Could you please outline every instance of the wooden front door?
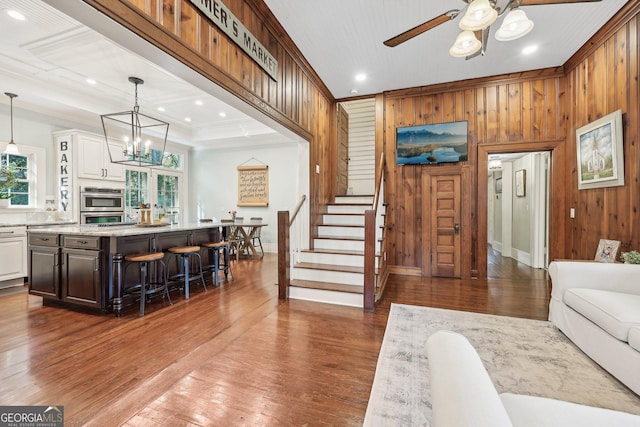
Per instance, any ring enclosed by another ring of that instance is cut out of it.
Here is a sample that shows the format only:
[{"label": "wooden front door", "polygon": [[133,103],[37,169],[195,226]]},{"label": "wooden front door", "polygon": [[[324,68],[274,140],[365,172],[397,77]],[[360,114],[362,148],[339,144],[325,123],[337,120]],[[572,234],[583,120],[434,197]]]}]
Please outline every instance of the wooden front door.
[{"label": "wooden front door", "polygon": [[349,133],[348,113],[346,111],[339,103],[337,106],[337,145],[338,149],[337,154],[337,170],[336,195],[346,195],[348,186],[348,155]]},{"label": "wooden front door", "polygon": [[442,175],[440,176],[431,176],[430,217],[431,276],[458,278],[461,277],[461,191],[460,185],[461,175]]}]

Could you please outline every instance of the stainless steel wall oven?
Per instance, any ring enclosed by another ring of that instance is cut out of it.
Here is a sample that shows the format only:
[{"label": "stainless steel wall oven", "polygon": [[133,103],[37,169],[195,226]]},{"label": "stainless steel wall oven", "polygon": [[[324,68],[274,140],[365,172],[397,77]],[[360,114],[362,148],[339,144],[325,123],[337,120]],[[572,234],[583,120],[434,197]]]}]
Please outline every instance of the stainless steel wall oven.
[{"label": "stainless steel wall oven", "polygon": [[125,198],[124,189],[120,188],[107,188],[86,186],[80,188],[80,224],[125,223]]}]

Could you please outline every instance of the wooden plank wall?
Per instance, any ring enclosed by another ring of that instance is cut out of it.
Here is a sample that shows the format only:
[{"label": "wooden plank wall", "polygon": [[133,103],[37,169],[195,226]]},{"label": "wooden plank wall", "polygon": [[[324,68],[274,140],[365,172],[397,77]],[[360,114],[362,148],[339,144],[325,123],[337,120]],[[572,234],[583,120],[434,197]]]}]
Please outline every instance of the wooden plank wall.
[{"label": "wooden plank wall", "polygon": [[[437,174],[451,168],[470,169],[472,178],[469,195],[471,246],[464,253],[470,271],[463,272],[463,276],[483,275],[486,269],[486,198],[486,179],[480,171],[486,169],[486,158],[479,158],[477,153],[505,152],[547,150],[552,152],[550,240],[550,258],[593,259],[599,238],[621,240],[623,250],[640,249],[640,194],[638,187],[640,168],[640,90],[639,86],[640,50],[640,4],[631,1],[613,20],[599,31],[564,67],[433,86],[384,93],[383,146],[387,156],[386,202],[389,228],[387,246],[388,262],[394,272],[412,274],[422,267],[422,240],[428,221],[421,209],[427,189],[421,188],[422,175]],[[622,108],[626,183],[624,187],[577,191],[575,129],[618,109]],[[469,120],[469,161],[459,166],[395,166],[395,127],[445,122],[457,120]],[[576,219],[569,219],[570,207],[576,208]]]},{"label": "wooden plank wall", "polygon": [[[469,176],[469,182],[464,183],[468,216],[462,221],[469,226],[461,232],[467,236],[468,246],[463,248],[463,265],[467,267],[462,273],[463,277],[477,276],[478,264],[478,148],[483,145],[505,145],[512,151],[531,151],[539,147],[549,147],[548,141],[564,140],[566,118],[564,114],[565,85],[562,69],[550,69],[494,78],[397,91],[385,93],[385,151],[387,162],[386,194],[388,226],[387,257],[395,273],[417,274],[422,269],[426,258],[421,252],[425,246],[422,239],[429,224],[428,213],[422,211],[429,189],[421,187],[424,175],[435,175],[459,170],[461,174]],[[458,165],[426,166],[396,166],[395,161],[395,133],[397,127],[456,121],[467,120],[469,128],[469,160]]]},{"label": "wooden plank wall", "polygon": [[[640,161],[640,86],[638,81],[640,64],[640,7],[637,3],[632,7],[625,8],[629,19],[609,26],[600,38],[599,43],[589,44],[568,62],[567,72],[569,125],[567,131],[566,157],[569,161],[566,168],[567,199],[570,206],[576,209],[576,219],[568,221],[566,241],[568,249],[565,257],[575,259],[593,259],[599,240],[603,238],[622,241],[621,251],[640,250],[640,193],[639,189]],[[575,130],[618,109],[622,109],[623,121],[623,140],[625,165],[625,186],[602,189],[577,190],[576,137]]]},{"label": "wooden plank wall", "polygon": [[[334,198],[335,189],[336,161],[335,133],[331,130],[334,124],[335,99],[262,0],[224,0],[223,2],[244,25],[269,51],[278,61],[278,79],[274,81],[224,33],[215,26],[187,0],[82,0],[146,40],[237,96],[263,113],[310,142],[311,188],[309,196],[312,214],[317,218],[323,206]],[[320,166],[321,174],[315,174],[315,164]]]}]

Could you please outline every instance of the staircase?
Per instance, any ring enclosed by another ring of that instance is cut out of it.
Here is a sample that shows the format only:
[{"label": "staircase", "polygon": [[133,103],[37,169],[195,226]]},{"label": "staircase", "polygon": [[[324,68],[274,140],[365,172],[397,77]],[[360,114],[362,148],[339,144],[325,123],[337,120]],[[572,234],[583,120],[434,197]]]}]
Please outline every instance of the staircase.
[{"label": "staircase", "polygon": [[[357,307],[363,307],[364,259],[364,212],[372,206],[374,196],[343,196],[336,198],[335,202],[329,205],[327,213],[323,215],[322,223],[318,227],[318,234],[313,239],[315,248],[298,251],[291,273],[290,298]],[[376,280],[378,280],[377,272],[380,264],[380,251],[383,227],[376,231]]]}]

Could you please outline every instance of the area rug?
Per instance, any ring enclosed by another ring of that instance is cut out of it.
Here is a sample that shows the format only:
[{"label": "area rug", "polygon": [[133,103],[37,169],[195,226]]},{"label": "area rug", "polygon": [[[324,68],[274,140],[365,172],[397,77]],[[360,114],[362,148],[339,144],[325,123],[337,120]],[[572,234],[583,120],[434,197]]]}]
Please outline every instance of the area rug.
[{"label": "area rug", "polygon": [[499,393],[507,392],[553,398],[593,406],[640,414],[640,398],[615,379],[584,354],[550,322],[397,304],[392,304],[380,352],[365,419],[365,426],[428,426],[431,416],[428,361],[426,355],[426,341],[431,334],[439,330],[451,330],[464,334],[477,350]]}]

